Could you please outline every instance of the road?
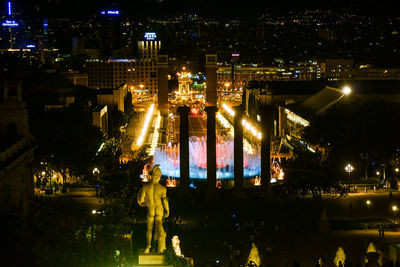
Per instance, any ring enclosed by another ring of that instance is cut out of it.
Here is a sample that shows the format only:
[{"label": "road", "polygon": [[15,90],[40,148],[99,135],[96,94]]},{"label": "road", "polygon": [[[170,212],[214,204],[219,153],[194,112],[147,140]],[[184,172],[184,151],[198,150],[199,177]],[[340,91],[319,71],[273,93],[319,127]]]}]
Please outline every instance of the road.
[{"label": "road", "polygon": [[[206,136],[207,121],[204,117],[200,115],[194,116],[189,115],[189,136],[195,136],[199,137]],[[179,136],[180,118],[178,115],[176,118],[175,124],[176,136],[176,140],[179,140]]]}]

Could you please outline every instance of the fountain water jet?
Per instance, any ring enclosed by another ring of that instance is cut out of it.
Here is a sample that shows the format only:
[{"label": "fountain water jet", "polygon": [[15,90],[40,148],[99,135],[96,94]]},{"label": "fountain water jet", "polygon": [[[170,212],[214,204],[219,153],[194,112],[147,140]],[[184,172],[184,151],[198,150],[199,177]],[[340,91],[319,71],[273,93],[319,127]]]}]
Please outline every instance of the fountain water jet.
[{"label": "fountain water jet", "polygon": [[254,242],[253,241],[252,246],[247,262],[247,266],[252,260],[256,265],[257,266],[261,266],[261,260],[260,260],[258,248],[256,246]]},{"label": "fountain water jet", "polygon": [[[207,177],[207,145],[205,137],[190,137],[189,142],[189,167],[190,165],[189,176],[192,179],[200,179],[205,180]],[[216,176],[222,180],[227,179],[233,179],[234,175],[233,150],[233,141],[223,137],[219,137],[217,140],[216,150],[217,164],[217,171]],[[159,148],[155,151],[154,158],[154,164],[160,164],[164,176],[178,178],[180,177],[179,162],[179,145],[175,145],[164,148]],[[255,147],[253,154],[248,154],[245,150],[243,153],[243,157],[244,177],[254,177],[260,174],[261,170],[260,155],[260,151],[259,147]]]}]

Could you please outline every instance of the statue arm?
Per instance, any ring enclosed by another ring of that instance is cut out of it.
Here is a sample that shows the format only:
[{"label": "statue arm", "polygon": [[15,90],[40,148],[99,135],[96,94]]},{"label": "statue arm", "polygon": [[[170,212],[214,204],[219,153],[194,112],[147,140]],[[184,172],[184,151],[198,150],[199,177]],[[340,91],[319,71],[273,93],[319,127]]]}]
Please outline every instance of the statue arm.
[{"label": "statue arm", "polygon": [[166,190],[167,192],[166,188],[163,189],[162,198],[162,202],[165,212],[164,218],[167,218],[169,215],[169,204],[166,194]]},{"label": "statue arm", "polygon": [[146,196],[145,191],[142,186],[142,188],[139,191],[137,195],[137,200],[139,205],[143,207],[146,207],[147,205],[146,200]]}]

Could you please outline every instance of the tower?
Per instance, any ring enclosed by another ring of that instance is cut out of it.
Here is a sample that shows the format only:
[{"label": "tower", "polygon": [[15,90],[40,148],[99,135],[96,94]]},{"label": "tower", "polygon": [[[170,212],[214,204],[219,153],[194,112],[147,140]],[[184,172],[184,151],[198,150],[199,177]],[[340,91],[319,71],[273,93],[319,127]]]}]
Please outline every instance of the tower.
[{"label": "tower", "polygon": [[0,140],[5,140],[7,143],[16,141],[20,137],[26,137],[30,136],[29,130],[28,117],[28,112],[26,107],[26,103],[22,100],[22,81],[5,81],[3,85],[4,90],[3,95],[3,101],[0,105]]},{"label": "tower", "polygon": [[206,87],[206,106],[216,106],[217,104],[217,93],[216,89],[217,79],[216,71],[217,67],[217,55],[215,54],[207,54],[206,57]]},{"label": "tower", "polygon": [[160,111],[161,116],[167,116],[168,114],[168,55],[158,55],[157,59],[158,77],[158,90],[157,94],[158,100],[158,107]]},{"label": "tower", "polygon": [[22,81],[6,81],[2,84],[3,94],[3,98],[0,104],[0,211],[13,213],[17,211],[26,214],[33,196],[33,185],[32,162],[34,157],[33,152],[34,148],[32,145],[28,122],[28,113],[25,102],[22,99]]}]

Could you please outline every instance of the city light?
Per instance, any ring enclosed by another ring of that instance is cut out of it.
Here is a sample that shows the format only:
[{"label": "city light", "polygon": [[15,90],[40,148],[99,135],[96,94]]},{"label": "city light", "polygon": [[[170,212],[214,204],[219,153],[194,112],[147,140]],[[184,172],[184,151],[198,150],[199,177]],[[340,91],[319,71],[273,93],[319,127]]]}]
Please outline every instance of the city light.
[{"label": "city light", "polygon": [[354,169],[352,165],[348,164],[347,164],[345,168],[345,171],[349,173],[350,174]]},{"label": "city light", "polygon": [[106,14],[111,15],[119,15],[119,11],[117,10],[108,10],[106,11],[101,11],[101,14],[104,15]]},{"label": "city light", "polygon": [[92,172],[95,176],[96,175],[100,173],[99,169],[96,167],[95,167]]},{"label": "city light", "polygon": [[288,109],[285,109],[286,117],[293,122],[297,123],[305,127],[308,127],[310,124],[310,122],[306,120],[292,112]]},{"label": "city light", "polygon": [[[250,132],[253,136],[259,140],[261,140],[262,136],[261,132],[254,126],[248,121],[246,119],[242,119],[242,124],[246,130]],[[226,104],[225,103],[222,105],[225,111],[233,117],[235,116],[235,111],[230,107]]]},{"label": "city light", "polygon": [[367,206],[369,206],[371,203],[371,201],[369,200],[366,201]]},{"label": "city light", "polygon": [[12,27],[16,27],[20,25],[15,21],[13,20],[7,20],[1,24],[3,25],[1,26]]},{"label": "city light", "polygon": [[[229,133],[233,138],[234,136],[234,129],[233,125],[220,113],[218,111],[216,114],[216,117],[218,121],[225,129],[229,129]],[[243,145],[244,151],[246,151],[249,155],[253,155],[255,152],[252,146],[246,138],[243,138]],[[260,140],[261,138],[261,133],[260,135]]]},{"label": "city light", "polygon": [[393,211],[397,211],[397,206],[395,205],[393,205],[392,208]]},{"label": "city light", "polygon": [[342,90],[342,91],[344,95],[348,95],[351,94],[352,90],[349,86],[345,86]]},{"label": "city light", "polygon": [[150,123],[150,121],[153,115],[154,109],[154,104],[152,104],[149,109],[147,114],[145,120],[141,133],[137,141],[137,145],[140,146],[143,144],[146,133]]},{"label": "city light", "polygon": [[149,155],[152,156],[153,156],[157,145],[158,143],[159,133],[158,129],[159,130],[161,122],[161,117],[160,112],[158,112],[156,120],[155,127],[154,131],[151,145]]},{"label": "city light", "polygon": [[225,111],[227,111],[231,116],[235,116],[235,111],[226,104],[224,102],[223,105],[222,105]]},{"label": "city light", "polygon": [[8,15],[11,15],[12,14],[11,9],[11,2],[8,2]]},{"label": "city light", "polygon": [[96,214],[97,212],[97,210],[93,209],[92,212],[92,214]]},{"label": "city light", "polygon": [[146,32],[144,36],[145,39],[148,40],[154,40],[158,37],[157,36],[155,32]]}]

